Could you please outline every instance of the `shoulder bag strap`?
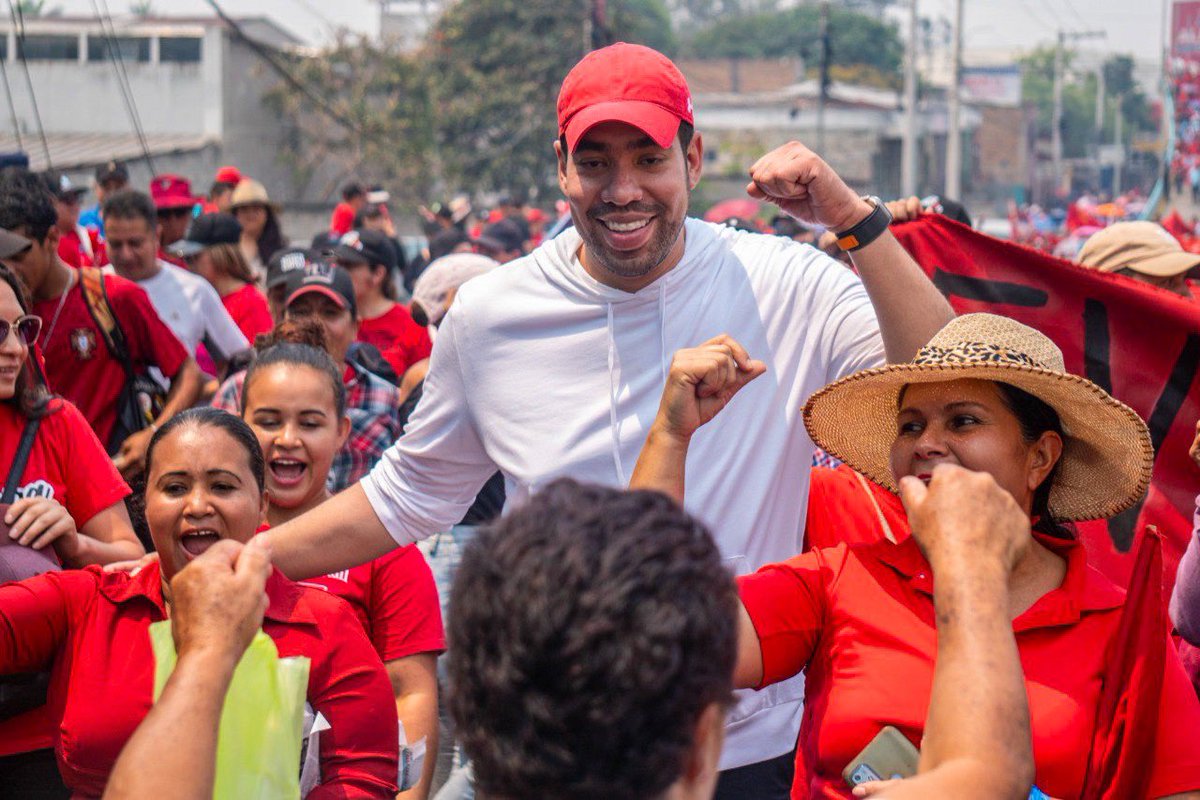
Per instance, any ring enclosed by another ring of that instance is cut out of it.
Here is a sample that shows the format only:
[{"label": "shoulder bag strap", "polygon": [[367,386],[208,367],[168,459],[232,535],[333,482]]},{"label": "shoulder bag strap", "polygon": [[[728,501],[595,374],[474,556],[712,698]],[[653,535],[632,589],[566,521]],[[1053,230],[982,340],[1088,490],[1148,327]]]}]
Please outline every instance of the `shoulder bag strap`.
[{"label": "shoulder bag strap", "polygon": [[10,467],[6,482],[0,499],[0,503],[11,504],[15,498],[15,493],[28,461],[41,419],[36,417],[26,420],[14,459]]}]

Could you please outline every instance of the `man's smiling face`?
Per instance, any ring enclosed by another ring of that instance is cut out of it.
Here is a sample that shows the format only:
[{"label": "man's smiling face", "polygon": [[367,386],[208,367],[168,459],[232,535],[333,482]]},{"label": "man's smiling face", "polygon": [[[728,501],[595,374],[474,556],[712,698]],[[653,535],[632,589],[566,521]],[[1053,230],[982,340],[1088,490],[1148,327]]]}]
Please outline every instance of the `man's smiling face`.
[{"label": "man's smiling face", "polygon": [[650,136],[634,126],[620,122],[605,122],[585,132],[572,153],[565,152],[560,141],[557,145],[560,185],[570,204],[573,221],[583,240],[585,264],[601,270],[619,283],[648,276],[666,261],[672,266],[682,254],[682,230],[690,192],[699,178],[701,157],[699,136],[694,137],[685,153],[676,135],[669,148],[660,147]]}]

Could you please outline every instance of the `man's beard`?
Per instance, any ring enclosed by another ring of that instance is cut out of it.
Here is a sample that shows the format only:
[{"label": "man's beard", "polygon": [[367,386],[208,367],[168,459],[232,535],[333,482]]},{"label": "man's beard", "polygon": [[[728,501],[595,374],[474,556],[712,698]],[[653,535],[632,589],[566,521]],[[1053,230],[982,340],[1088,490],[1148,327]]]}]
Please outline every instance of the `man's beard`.
[{"label": "man's beard", "polygon": [[[655,233],[646,246],[643,254],[635,257],[627,257],[606,247],[603,241],[603,234],[593,237],[590,227],[578,226],[589,256],[592,260],[606,271],[622,278],[640,278],[650,273],[665,260],[681,234],[684,222],[682,218],[674,222],[665,216],[666,208],[662,206],[640,205],[631,207],[624,207],[620,210],[654,213]],[[591,210],[587,216],[592,225],[604,227],[598,216],[617,211],[616,207],[603,205]]]}]

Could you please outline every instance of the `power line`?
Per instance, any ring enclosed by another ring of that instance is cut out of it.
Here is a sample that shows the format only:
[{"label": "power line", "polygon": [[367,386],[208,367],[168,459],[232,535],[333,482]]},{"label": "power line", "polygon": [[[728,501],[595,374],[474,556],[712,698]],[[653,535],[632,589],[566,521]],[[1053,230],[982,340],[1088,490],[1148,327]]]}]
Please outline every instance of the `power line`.
[{"label": "power line", "polygon": [[365,138],[366,134],[358,124],[347,118],[330,105],[326,99],[299,80],[285,65],[281,64],[275,54],[268,48],[245,33],[237,22],[228,16],[215,0],[204,0],[240,40],[244,42],[290,86],[309,100],[323,113],[338,124],[357,136]]},{"label": "power line", "polygon": [[20,123],[16,112],[14,100],[8,76],[6,64],[7,60],[7,53],[5,53],[3,58],[0,58],[0,76],[2,76],[5,90],[6,99],[13,122],[13,128],[18,150],[24,151],[24,147],[20,130]]},{"label": "power line", "polygon": [[[118,49],[116,32],[106,0],[92,0],[92,5],[105,40],[105,44],[124,103],[144,158],[152,173],[156,173],[151,153],[136,104],[136,100],[125,68],[123,53]],[[101,3],[103,7],[103,15],[101,11]]]},{"label": "power line", "polygon": [[50,152],[29,70],[25,52],[25,30],[23,14],[19,4],[14,4],[13,0],[8,0],[9,7],[13,25],[17,30],[17,53],[22,65],[39,134],[43,148],[48,170],[53,168]]},{"label": "power line", "polygon": [[1085,26],[1090,24],[1077,10],[1074,6],[1071,0],[1062,0],[1067,9],[1075,18],[1078,22]]},{"label": "power line", "polygon": [[1040,27],[1048,29],[1054,28],[1056,26],[1051,25],[1042,17],[1035,10],[1028,0],[1021,0],[1021,4],[1027,13]]}]

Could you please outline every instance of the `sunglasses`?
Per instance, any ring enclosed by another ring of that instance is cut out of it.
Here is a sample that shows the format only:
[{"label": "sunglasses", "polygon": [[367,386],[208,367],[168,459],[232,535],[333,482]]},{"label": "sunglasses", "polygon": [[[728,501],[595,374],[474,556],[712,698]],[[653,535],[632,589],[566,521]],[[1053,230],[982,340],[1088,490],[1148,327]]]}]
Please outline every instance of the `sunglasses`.
[{"label": "sunglasses", "polygon": [[24,315],[11,322],[4,320],[0,320],[0,343],[6,342],[11,332],[15,331],[19,341],[26,346],[31,346],[37,341],[42,325],[41,317],[34,315]]}]

